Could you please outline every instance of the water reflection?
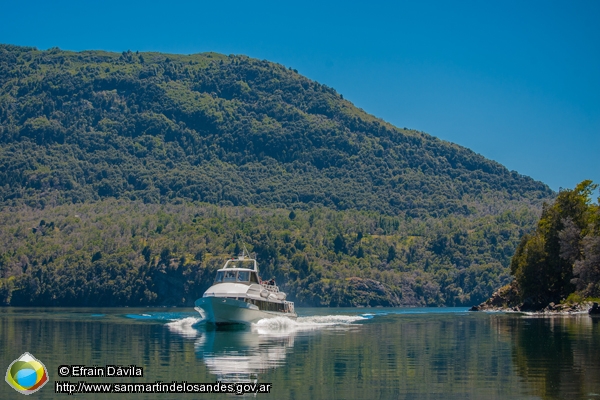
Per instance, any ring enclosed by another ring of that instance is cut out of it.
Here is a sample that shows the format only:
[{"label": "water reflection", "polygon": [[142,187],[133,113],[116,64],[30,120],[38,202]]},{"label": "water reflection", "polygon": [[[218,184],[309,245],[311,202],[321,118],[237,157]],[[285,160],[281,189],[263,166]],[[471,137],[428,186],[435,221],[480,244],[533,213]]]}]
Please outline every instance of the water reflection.
[{"label": "water reflection", "polygon": [[227,382],[239,382],[241,378],[254,379],[260,374],[284,365],[287,356],[294,344],[295,332],[274,333],[264,332],[254,327],[247,331],[219,331],[209,330],[202,333],[195,343],[195,349],[197,356],[203,360],[209,371],[217,376],[219,380]]},{"label": "water reflection", "polygon": [[[202,325],[196,312],[164,309],[0,309],[0,357],[6,367],[26,350],[43,361],[50,372],[52,383],[59,378],[56,372],[59,365],[136,365],[144,368],[144,378],[138,382],[170,381],[207,382],[224,381],[273,383],[271,397],[289,399],[374,398],[486,399],[559,399],[600,398],[600,319],[586,316],[563,318],[531,318],[518,315],[453,312],[446,310],[385,309],[364,311],[319,309],[310,310],[296,320],[266,320],[255,326],[242,330],[214,331]],[[41,399],[64,398],[49,386],[35,395]],[[104,393],[84,395],[89,400],[108,398]],[[138,398],[168,398],[168,395],[149,395]],[[108,378],[96,382],[112,382]]]},{"label": "water reflection", "polygon": [[501,324],[501,330],[509,335],[514,343],[512,355],[517,374],[525,381],[533,394],[544,399],[600,398],[600,364],[600,320],[584,315],[564,317],[545,317],[503,318],[498,320]]},{"label": "water reflection", "polygon": [[296,320],[291,320],[285,317],[262,320],[248,327],[244,326],[233,326],[216,330],[210,325],[206,325],[198,318],[191,317],[173,321],[167,324],[170,331],[189,339],[195,339],[194,346],[197,357],[203,361],[209,371],[223,382],[253,381],[258,379],[258,375],[271,371],[278,367],[285,365],[287,356],[292,352],[297,335],[304,337],[320,330],[337,331],[347,331],[358,327],[350,325],[354,322],[368,319],[368,317],[357,315],[327,315],[301,317]]}]

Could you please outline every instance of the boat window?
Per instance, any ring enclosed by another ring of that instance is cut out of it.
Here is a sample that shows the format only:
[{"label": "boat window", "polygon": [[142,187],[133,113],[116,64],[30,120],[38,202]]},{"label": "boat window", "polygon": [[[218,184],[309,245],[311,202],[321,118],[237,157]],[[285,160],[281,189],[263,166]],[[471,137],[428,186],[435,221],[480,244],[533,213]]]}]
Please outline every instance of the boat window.
[{"label": "boat window", "polygon": [[256,273],[252,273],[250,277],[250,281],[254,283],[258,283],[258,279],[257,278]]},{"label": "boat window", "polygon": [[248,271],[239,271],[238,274],[237,280],[241,282],[245,282],[249,281],[250,276],[250,272]]},{"label": "boat window", "polygon": [[244,269],[255,270],[254,260],[228,260],[223,268],[228,269],[233,269],[235,268],[240,269]]},{"label": "boat window", "polygon": [[219,283],[223,281],[223,271],[219,271],[218,273],[217,271],[217,275],[215,279],[215,283]]},{"label": "boat window", "polygon": [[236,271],[226,271],[224,279],[225,282],[230,282],[235,281],[236,275]]}]

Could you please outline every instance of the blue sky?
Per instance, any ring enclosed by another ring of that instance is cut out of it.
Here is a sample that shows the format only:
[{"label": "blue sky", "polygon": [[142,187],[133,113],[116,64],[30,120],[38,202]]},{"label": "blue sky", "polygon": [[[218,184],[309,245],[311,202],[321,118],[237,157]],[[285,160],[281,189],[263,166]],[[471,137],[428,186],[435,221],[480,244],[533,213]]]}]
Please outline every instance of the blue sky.
[{"label": "blue sky", "polygon": [[213,51],[228,54],[243,54],[280,63],[335,89],[358,107],[397,126],[416,129],[469,148],[514,170],[544,182],[554,189],[571,188],[584,179],[600,180],[600,1],[421,1],[405,2],[297,1],[211,1],[16,1],[0,0],[0,42],[46,49],[54,46],[69,50],[100,49],[114,51],[156,51],[186,54]]}]

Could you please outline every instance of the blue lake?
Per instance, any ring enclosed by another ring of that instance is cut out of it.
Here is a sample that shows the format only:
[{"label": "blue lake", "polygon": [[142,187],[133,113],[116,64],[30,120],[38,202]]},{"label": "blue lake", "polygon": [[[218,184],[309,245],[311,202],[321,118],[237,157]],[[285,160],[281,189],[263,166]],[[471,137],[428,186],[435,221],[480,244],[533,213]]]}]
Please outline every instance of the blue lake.
[{"label": "blue lake", "polygon": [[[298,309],[298,321],[284,319],[265,320],[245,329],[215,330],[203,324],[196,312],[190,309],[154,308],[131,309],[0,308],[0,351],[3,371],[26,351],[41,361],[48,370],[49,383],[30,397],[39,399],[68,398],[66,393],[55,393],[55,382],[135,383],[146,384],[179,382],[196,383],[236,383],[271,384],[270,394],[247,394],[242,396],[281,399],[600,399],[600,319],[585,315],[564,317],[536,317],[516,314],[470,313],[464,308]],[[102,367],[109,365],[136,366],[142,368],[144,377],[59,377],[58,370],[63,364]],[[232,398],[241,396],[220,393],[170,394],[135,393],[131,394],[79,393],[74,396],[81,399],[111,398]],[[2,383],[0,398],[24,398],[6,383]]]}]

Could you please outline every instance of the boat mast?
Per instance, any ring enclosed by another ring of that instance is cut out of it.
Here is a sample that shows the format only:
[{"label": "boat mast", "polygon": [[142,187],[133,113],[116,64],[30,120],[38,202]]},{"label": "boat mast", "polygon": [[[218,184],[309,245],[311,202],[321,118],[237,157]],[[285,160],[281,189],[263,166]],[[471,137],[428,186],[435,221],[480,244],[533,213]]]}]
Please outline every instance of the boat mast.
[{"label": "boat mast", "polygon": [[247,249],[244,242],[243,243],[242,257],[247,256],[249,258],[250,258],[250,254]]}]

